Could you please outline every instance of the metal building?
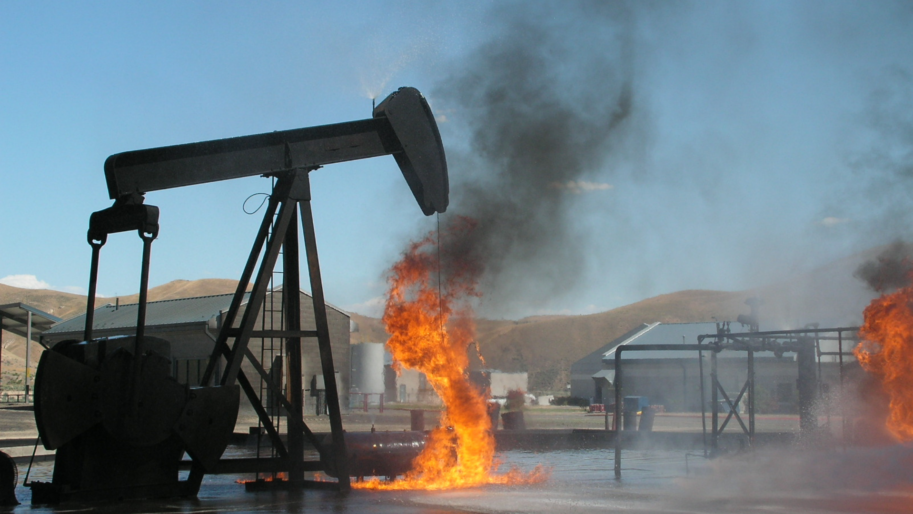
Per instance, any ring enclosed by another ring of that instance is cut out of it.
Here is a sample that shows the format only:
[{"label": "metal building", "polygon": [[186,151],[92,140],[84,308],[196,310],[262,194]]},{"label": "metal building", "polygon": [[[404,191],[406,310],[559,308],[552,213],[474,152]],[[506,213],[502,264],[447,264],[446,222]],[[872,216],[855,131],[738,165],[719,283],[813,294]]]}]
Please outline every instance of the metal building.
[{"label": "metal building", "polygon": [[[224,317],[234,294],[225,294],[191,298],[148,302],[146,316],[146,334],[167,340],[171,343],[173,375],[179,382],[197,386],[209,360]],[[339,376],[341,405],[348,405],[350,318],[346,312],[327,304],[327,312],[335,366]],[[93,323],[93,338],[133,335],[135,331],[138,304],[121,305],[108,304],[95,309]],[[275,380],[282,380],[285,375],[281,360],[282,348],[279,339],[252,339],[249,348]],[[85,314],[56,324],[41,334],[41,343],[50,348],[66,340],[82,340],[85,326]],[[258,319],[257,330],[267,330],[281,325],[282,289],[268,292]],[[302,341],[302,381],[306,389],[322,371],[316,339],[308,338]],[[315,330],[314,312],[311,295],[300,291],[302,330]],[[306,404],[305,412],[315,412],[317,395],[307,390],[304,395]],[[241,366],[249,376],[258,376],[250,363],[247,359]],[[213,382],[218,383],[221,373],[219,368]]]},{"label": "metal building", "polygon": [[[661,405],[668,411],[697,411],[701,410],[700,389],[700,361],[696,352],[657,351],[653,352],[624,352],[624,395],[629,396],[645,396],[652,405]],[[597,404],[609,404],[613,402],[615,373],[614,358],[616,349],[621,346],[671,344],[696,344],[698,336],[717,333],[716,322],[690,323],[655,323],[639,326],[574,363],[571,369],[571,394]],[[796,412],[798,408],[798,394],[796,383],[798,365],[793,354],[777,357],[769,353],[754,355],[756,400],[762,412]],[[719,363],[719,382],[734,398],[744,383],[747,368],[745,352],[719,352],[717,356]],[[839,370],[836,363],[822,360],[818,367],[820,371],[819,381],[836,386],[839,379]],[[709,392],[709,351],[704,353],[704,388]]]}]

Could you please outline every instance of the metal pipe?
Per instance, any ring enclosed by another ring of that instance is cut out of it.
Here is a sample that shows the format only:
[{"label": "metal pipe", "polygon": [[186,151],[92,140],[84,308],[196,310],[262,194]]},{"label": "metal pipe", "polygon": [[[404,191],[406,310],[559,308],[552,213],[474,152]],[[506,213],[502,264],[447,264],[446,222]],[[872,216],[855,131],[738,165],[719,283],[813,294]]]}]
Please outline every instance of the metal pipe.
[{"label": "metal pipe", "polygon": [[712,414],[711,419],[712,425],[711,454],[715,455],[718,448],[718,437],[719,417],[718,390],[719,386],[718,379],[717,356],[715,350],[711,355],[711,390]]},{"label": "metal pipe", "polygon": [[30,353],[32,322],[32,313],[29,309],[27,312],[27,325],[25,347],[26,345],[25,375],[25,382],[26,404],[29,400],[30,390]]},{"label": "metal pipe", "polygon": [[697,351],[702,350],[704,346],[697,344],[642,344],[644,345],[636,344],[629,345],[625,345],[624,351],[628,352],[635,351]]},{"label": "metal pipe", "polygon": [[841,438],[843,442],[844,450],[846,450],[847,436],[846,432],[847,428],[846,411],[845,406],[846,400],[844,396],[845,392],[844,387],[844,373],[843,350],[842,330],[838,334],[839,375],[840,395],[841,415],[842,423]]},{"label": "metal pipe", "polygon": [[621,355],[623,348],[620,346],[615,349],[615,381],[614,385],[615,393],[615,406],[614,419],[615,429],[614,433],[615,453],[614,471],[616,480],[621,480],[621,446],[622,428],[623,424],[620,420],[621,412],[622,372],[621,361]]},{"label": "metal pipe", "polygon": [[[699,363],[700,385],[701,420],[702,418],[702,438],[704,450],[704,457],[707,458],[707,437],[706,414],[705,389],[704,384],[703,357],[703,350],[698,350]],[[698,344],[699,348],[701,345],[699,342]]]},{"label": "metal pipe", "polygon": [[90,241],[92,252],[90,272],[89,287],[87,300],[86,321],[84,331],[84,341],[90,341],[92,337],[94,318],[94,314],[99,263],[100,253],[100,249],[104,243],[98,243]]},{"label": "metal pipe", "polygon": [[[816,334],[828,332],[851,331],[858,331],[859,327],[836,327],[834,328],[800,329],[792,330],[756,332],[734,333],[724,334],[728,338],[742,337],[755,338],[761,338],[767,336],[805,334]],[[698,337],[702,338],[717,337],[717,334],[709,334]]]},{"label": "metal pipe", "polygon": [[750,446],[754,447],[755,427],[755,375],[754,352],[750,350],[748,352],[748,390],[749,428],[749,440]]}]

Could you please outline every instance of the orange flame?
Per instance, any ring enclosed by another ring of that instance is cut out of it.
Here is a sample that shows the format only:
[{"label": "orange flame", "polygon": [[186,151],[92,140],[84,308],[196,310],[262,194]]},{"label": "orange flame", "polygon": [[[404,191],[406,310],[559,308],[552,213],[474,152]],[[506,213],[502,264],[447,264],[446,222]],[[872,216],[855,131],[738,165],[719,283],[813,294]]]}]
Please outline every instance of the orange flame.
[{"label": "orange flame", "polygon": [[905,442],[913,440],[913,284],[891,293],[883,295],[872,302],[864,311],[864,324],[859,333],[860,338],[863,342],[854,349],[854,354],[863,368],[877,377],[890,400],[890,413],[887,420],[887,429],[898,439]]},{"label": "orange flame", "polygon": [[258,473],[258,478],[254,480],[237,479],[235,482],[241,484],[254,483],[258,481],[269,482],[274,482],[286,481],[288,477],[287,472],[280,472],[271,474],[265,478],[260,478]]},{"label": "orange flame", "polygon": [[[390,337],[386,345],[400,365],[423,372],[446,407],[439,426],[430,433],[424,450],[413,462],[413,468],[403,479],[386,482],[376,479],[352,484],[356,488],[379,489],[418,489],[435,490],[471,487],[486,484],[512,484],[537,482],[547,478],[547,472],[538,467],[529,475],[514,469],[505,474],[495,475],[498,465],[495,461],[495,443],[487,403],[488,392],[479,390],[468,378],[467,370],[469,363],[467,348],[475,341],[475,325],[470,301],[479,295],[476,285],[479,267],[458,258],[448,258],[448,269],[444,278],[436,249],[434,232],[421,240],[411,244],[402,259],[391,268],[388,295],[383,320]],[[447,236],[460,237],[475,227],[475,221],[459,217]]]}]

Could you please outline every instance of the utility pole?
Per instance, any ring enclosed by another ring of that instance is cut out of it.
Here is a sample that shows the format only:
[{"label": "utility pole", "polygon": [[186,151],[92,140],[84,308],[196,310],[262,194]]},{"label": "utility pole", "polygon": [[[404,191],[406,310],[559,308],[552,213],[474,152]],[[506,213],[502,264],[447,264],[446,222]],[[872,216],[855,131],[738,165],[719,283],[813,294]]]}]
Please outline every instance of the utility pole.
[{"label": "utility pole", "polygon": [[25,400],[28,404],[30,396],[30,382],[29,378],[30,370],[30,348],[32,329],[32,311],[27,311],[27,322],[26,343],[25,341],[26,349],[25,376]]}]

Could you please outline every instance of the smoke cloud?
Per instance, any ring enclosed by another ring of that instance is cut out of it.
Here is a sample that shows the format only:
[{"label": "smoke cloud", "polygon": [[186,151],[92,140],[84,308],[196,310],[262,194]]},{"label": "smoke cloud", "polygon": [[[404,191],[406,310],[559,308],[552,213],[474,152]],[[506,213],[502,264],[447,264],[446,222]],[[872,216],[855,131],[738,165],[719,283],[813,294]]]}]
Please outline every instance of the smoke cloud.
[{"label": "smoke cloud", "polygon": [[899,240],[891,244],[874,259],[861,264],[854,273],[854,277],[863,281],[874,291],[880,293],[888,292],[908,286],[911,282],[911,273],[913,273],[913,245]]},{"label": "smoke cloud", "polygon": [[913,217],[913,121],[913,71],[898,67],[893,67],[879,77],[881,84],[869,97],[864,115],[861,120],[862,132],[854,136],[859,142],[852,146],[849,164],[852,174],[851,187],[843,200],[857,210],[852,216],[863,221],[862,238],[868,243],[882,244],[887,238],[908,238]]},{"label": "smoke cloud", "polygon": [[487,301],[486,314],[503,314],[512,308],[536,306],[536,299],[569,291],[578,283],[585,265],[584,244],[573,222],[572,209],[583,195],[611,195],[612,185],[604,180],[605,168],[611,168],[611,157],[624,145],[637,105],[633,87],[631,45],[632,15],[624,4],[589,3],[565,4],[525,3],[522,9],[500,6],[490,19],[505,20],[495,31],[495,36],[458,66],[459,74],[439,87],[435,96],[443,100],[454,118],[465,122],[467,148],[456,152],[448,148],[454,186],[454,201],[444,223],[464,223],[463,216],[476,220],[475,230],[442,231],[443,255],[477,262],[482,272],[480,285]]}]

